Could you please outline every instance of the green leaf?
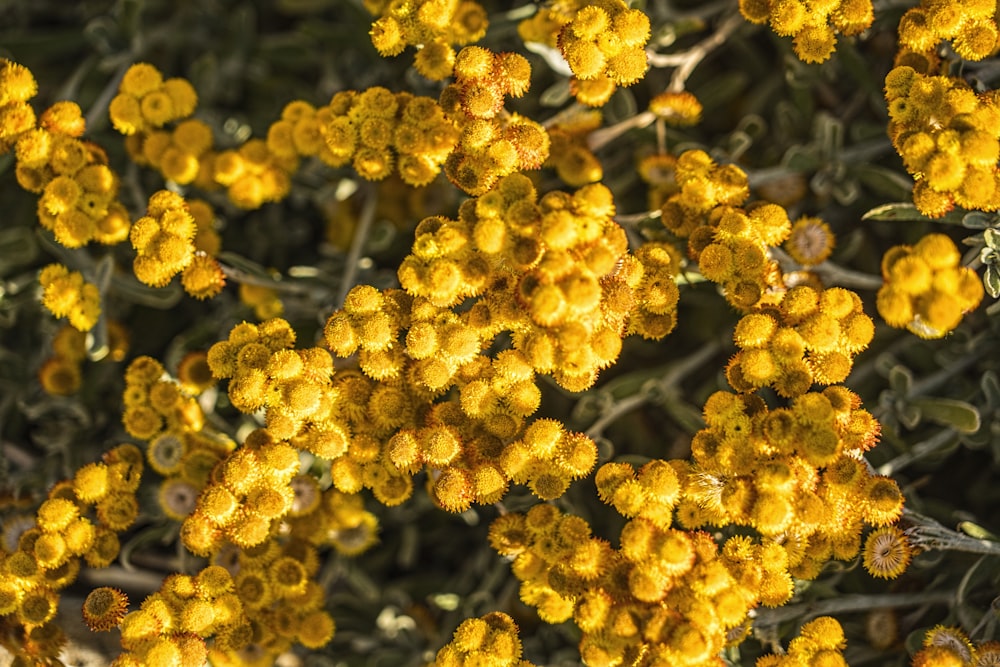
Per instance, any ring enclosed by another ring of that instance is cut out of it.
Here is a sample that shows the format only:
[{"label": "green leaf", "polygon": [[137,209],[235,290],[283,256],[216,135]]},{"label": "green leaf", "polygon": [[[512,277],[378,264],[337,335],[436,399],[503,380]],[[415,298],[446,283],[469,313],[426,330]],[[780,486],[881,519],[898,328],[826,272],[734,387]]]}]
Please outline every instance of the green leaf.
[{"label": "green leaf", "polygon": [[902,365],[895,365],[890,369],[888,379],[889,385],[892,391],[900,397],[904,397],[908,395],[913,381],[913,377],[911,371]]},{"label": "green leaf", "polygon": [[1000,297],[1000,271],[995,264],[988,265],[984,274],[984,287],[991,297],[996,298]]},{"label": "green leaf", "polygon": [[983,233],[983,239],[987,246],[995,251],[1000,250],[1000,231],[994,228],[987,228]]},{"label": "green leaf", "polygon": [[971,433],[979,430],[981,423],[979,412],[974,406],[964,401],[953,399],[936,397],[914,398],[911,404],[920,408],[923,417],[939,424],[952,427],[963,433]]}]

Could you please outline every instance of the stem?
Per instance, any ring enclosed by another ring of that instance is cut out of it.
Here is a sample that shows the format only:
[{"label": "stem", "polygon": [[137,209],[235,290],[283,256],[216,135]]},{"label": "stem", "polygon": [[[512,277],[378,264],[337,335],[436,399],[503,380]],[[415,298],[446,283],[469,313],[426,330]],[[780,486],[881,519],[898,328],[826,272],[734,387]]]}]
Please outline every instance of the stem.
[{"label": "stem", "polygon": [[791,620],[808,620],[818,616],[874,609],[908,607],[931,603],[946,603],[953,599],[952,591],[929,591],[918,593],[874,595],[845,595],[834,598],[785,606],[778,609],[757,609],[754,621],[754,627],[770,627]]},{"label": "stem", "polygon": [[106,115],[112,98],[116,95],[120,83],[126,71],[132,64],[130,60],[126,60],[121,63],[116,70],[114,76],[109,80],[88,111],[86,116],[85,123],[87,128],[93,127],[99,119]]},{"label": "stem", "polygon": [[687,52],[684,62],[680,63],[674,72],[667,90],[669,92],[681,92],[684,88],[687,80],[694,70],[709,53],[724,43],[736,28],[745,22],[740,14],[733,14],[723,21],[716,31]]},{"label": "stem", "polygon": [[890,476],[917,461],[933,453],[948,444],[956,434],[956,430],[948,428],[941,431],[926,440],[916,444],[910,449],[877,468],[878,475]]},{"label": "stem", "polygon": [[1000,556],[1000,543],[975,538],[947,528],[932,518],[920,514],[904,507],[903,516],[907,521],[916,525],[904,530],[912,546],[925,550],[935,550],[956,551]]},{"label": "stem", "polygon": [[651,386],[645,387],[635,394],[617,401],[604,412],[585,432],[590,438],[595,439],[601,435],[606,427],[627,413],[639,407],[653,399],[659,393],[677,385],[684,377],[704,363],[721,349],[721,343],[716,340],[705,345],[696,352],[688,356],[665,372],[663,376],[653,382]]},{"label": "stem", "polygon": [[374,219],[377,199],[373,188],[367,187],[365,193],[366,197],[346,260],[345,268],[337,300],[337,306],[342,307],[349,291],[353,287],[358,268],[358,264]]}]

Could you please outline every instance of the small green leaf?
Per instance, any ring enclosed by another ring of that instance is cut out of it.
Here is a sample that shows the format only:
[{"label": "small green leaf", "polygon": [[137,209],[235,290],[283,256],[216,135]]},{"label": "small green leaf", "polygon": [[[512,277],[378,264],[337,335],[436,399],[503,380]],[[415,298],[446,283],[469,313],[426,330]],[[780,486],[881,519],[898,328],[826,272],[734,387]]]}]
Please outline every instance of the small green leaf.
[{"label": "small green leaf", "polygon": [[981,387],[987,403],[991,407],[995,408],[1000,407],[1000,381],[995,371],[991,369],[986,371],[982,377],[981,382]]},{"label": "small green leaf", "polygon": [[971,211],[964,215],[962,219],[962,225],[970,229],[986,229],[996,222],[995,216],[981,211]]},{"label": "small green leaf", "polygon": [[909,404],[904,406],[898,411],[897,415],[900,422],[905,428],[913,430],[919,424],[922,419],[922,414],[921,410],[917,405]]},{"label": "small green leaf", "polygon": [[983,233],[983,239],[987,246],[994,250],[1000,250],[1000,231],[992,227],[986,229]]},{"label": "small green leaf", "polygon": [[953,399],[936,397],[932,398],[914,398],[911,404],[921,410],[923,417],[939,424],[952,427],[961,432],[971,433],[979,430],[981,423],[979,412],[974,406],[964,401]]},{"label": "small green leaf", "polygon": [[889,385],[893,392],[900,397],[904,397],[908,395],[913,381],[913,377],[911,371],[902,365],[897,365],[890,368],[888,379]]},{"label": "small green leaf", "polygon": [[984,287],[991,297],[996,298],[1000,297],[1000,271],[995,263],[988,265],[984,274]]},{"label": "small green leaf", "polygon": [[964,213],[959,211],[953,211],[941,217],[931,218],[921,213],[911,202],[895,202],[876,207],[868,211],[862,216],[862,220],[912,221],[924,221],[948,224],[961,224]]}]

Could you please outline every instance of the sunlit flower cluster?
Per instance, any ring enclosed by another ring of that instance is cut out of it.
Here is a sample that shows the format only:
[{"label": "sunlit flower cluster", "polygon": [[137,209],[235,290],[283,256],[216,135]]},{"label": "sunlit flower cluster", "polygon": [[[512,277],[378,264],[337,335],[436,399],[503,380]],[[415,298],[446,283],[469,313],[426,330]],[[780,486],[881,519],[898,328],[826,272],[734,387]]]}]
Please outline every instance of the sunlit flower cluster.
[{"label": "sunlit flower cluster", "polygon": [[451,75],[455,57],[454,47],[476,42],[485,35],[488,24],[487,13],[481,5],[473,0],[418,0],[414,2],[391,2],[387,0],[365,0],[364,5],[369,12],[378,17],[372,25],[370,33],[372,43],[382,56],[396,56],[412,45],[417,48],[413,65],[421,75],[433,80],[441,80]]},{"label": "sunlit flower cluster", "polygon": [[[690,150],[683,153],[674,160],[662,157],[656,160],[657,164],[647,165],[647,171],[656,170],[673,174],[673,187],[667,189],[669,196],[657,205],[662,211],[662,223],[678,237],[687,238],[699,227],[705,224],[709,213],[718,206],[738,207],[744,203],[749,196],[747,175],[735,165],[717,165],[704,150]],[[650,181],[668,180],[665,174],[654,180],[650,173]]]},{"label": "sunlit flower cluster", "polygon": [[0,58],[0,154],[6,153],[12,148],[19,137],[36,126],[36,116],[33,108],[28,103],[35,95],[38,89],[37,82],[28,68],[4,58]]},{"label": "sunlit flower cluster", "polygon": [[36,512],[35,525],[20,533],[15,551],[0,548],[0,618],[5,631],[15,641],[21,655],[40,662],[55,659],[65,641],[65,635],[55,619],[61,591],[76,581],[83,560],[92,568],[106,567],[119,555],[118,533],[130,527],[137,518],[139,510],[136,494],[143,468],[141,452],[132,444],[123,444],[106,452],[102,461],[85,465],[77,471],[74,479],[56,484]]},{"label": "sunlit flower cluster", "polygon": [[397,171],[405,183],[414,186],[426,185],[436,177],[458,138],[458,131],[439,105],[431,98],[403,93],[395,94],[382,87],[373,87],[362,91],[343,91],[334,95],[329,105],[317,111],[321,135],[325,142],[319,157],[332,167],[350,163],[359,175],[368,180],[379,181]]},{"label": "sunlit flower cluster", "polygon": [[543,166],[554,168],[561,181],[572,187],[579,187],[600,181],[604,175],[602,164],[587,145],[587,136],[602,125],[602,115],[597,109],[577,112],[546,127],[550,142],[549,157]]},{"label": "sunlit flower cluster", "polygon": [[19,184],[26,190],[39,194],[37,212],[40,224],[52,232],[59,243],[70,248],[81,247],[92,241],[108,244],[118,243],[127,237],[130,221],[129,215],[117,198],[119,184],[117,175],[108,167],[106,153],[96,145],[79,139],[86,126],[77,103],[63,101],[54,104],[42,114],[37,123],[18,135],[15,147],[16,173]]},{"label": "sunlit flower cluster", "polygon": [[829,558],[851,559],[859,553],[864,525],[884,526],[893,523],[902,513],[903,495],[893,479],[872,474],[860,456],[875,445],[881,428],[873,416],[860,406],[860,398],[842,386],[832,386],[821,392],[808,392],[792,400],[788,407],[769,409],[757,395],[718,392],[710,397],[704,408],[706,427],[693,438],[691,464],[683,464],[683,497],[677,508],[677,521],[686,528],[731,525],[751,526],[766,540],[778,541],[788,552],[788,569],[797,578],[812,579]]},{"label": "sunlit flower cluster", "polygon": [[868,346],[874,335],[874,323],[864,312],[860,297],[852,291],[837,287],[818,290],[806,285],[799,285],[782,294],[775,304],[762,305],[745,315],[737,324],[733,338],[739,350],[727,365],[727,377],[732,387],[741,392],[752,391],[765,386],[773,387],[781,397],[791,398],[805,393],[814,383],[831,384],[843,382],[851,371],[854,356]]},{"label": "sunlit flower cluster", "polygon": [[913,200],[920,212],[931,217],[938,217],[948,212],[956,204],[965,208],[992,211],[1000,207],[1000,169],[996,166],[1000,155],[1000,105],[993,91],[977,93],[962,79],[920,74],[910,66],[899,66],[888,73],[885,82],[885,94],[889,107],[889,135],[907,170],[914,178]]},{"label": "sunlit flower cluster", "polygon": [[100,293],[96,284],[85,281],[81,273],[77,271],[71,271],[62,264],[50,264],[40,272],[39,282],[43,290],[42,303],[55,317],[68,318],[70,325],[82,332],[88,331],[96,324],[101,312],[100,303]]},{"label": "sunlit flower cluster", "polygon": [[912,656],[911,667],[937,667],[942,666],[953,667],[989,667],[1000,663],[1000,642],[990,641],[973,643],[966,632],[958,627],[941,625],[937,625],[927,631],[920,649]]},{"label": "sunlit flower cluster", "polygon": [[755,667],[797,667],[801,665],[821,665],[825,667],[847,667],[847,663],[843,656],[842,652],[846,646],[846,640],[843,629],[837,620],[828,616],[822,616],[805,623],[801,628],[798,636],[790,641],[787,652],[783,654],[771,654],[763,656],[757,660]]},{"label": "sunlit flower cluster", "polygon": [[983,284],[974,270],[960,265],[961,258],[958,249],[948,236],[941,234],[928,234],[914,246],[903,245],[894,247],[887,251],[882,260],[883,286],[879,289],[876,302],[879,313],[889,326],[908,329],[922,338],[940,338],[954,329],[961,321],[964,315],[978,306],[984,295]]},{"label": "sunlit flower cluster", "polygon": [[740,13],[750,22],[759,24],[768,23],[777,35],[793,37],[793,44],[796,55],[805,62],[814,63],[826,61],[835,50],[837,34],[856,35],[867,29],[872,23],[874,16],[871,0],[830,0],[822,2],[808,2],[804,0],[739,0]]},{"label": "sunlit flower cluster", "polygon": [[164,79],[160,71],[149,63],[136,63],[126,71],[119,87],[118,94],[110,101],[109,112],[114,128],[126,136],[162,127],[168,123],[191,116],[197,104],[197,94],[189,82],[182,78]]},{"label": "sunlit flower cluster", "polygon": [[572,89],[578,101],[589,106],[602,106],[619,86],[630,86],[645,75],[647,64],[645,47],[650,35],[650,20],[641,10],[629,8],[623,0],[603,0],[599,2],[569,1],[553,3],[519,25],[519,33],[525,42],[538,42],[559,49],[573,74]]},{"label": "sunlit flower cluster", "polygon": [[508,514],[495,519],[490,528],[490,544],[502,555],[513,559],[512,570],[521,583],[520,600],[535,608],[543,621],[556,624],[572,619],[582,632],[580,652],[583,663],[591,667],[605,667],[633,663],[642,656],[653,664],[685,666],[710,664],[713,657],[727,644],[730,631],[740,634],[748,612],[759,601],[759,590],[768,590],[766,568],[775,563],[746,540],[744,560],[736,564],[737,557],[720,551],[709,533],[668,528],[660,521],[637,517],[624,525],[618,549],[591,534],[591,528],[583,518],[561,513],[553,505],[541,504],[522,514]]},{"label": "sunlit flower cluster", "polygon": [[521,644],[517,626],[511,617],[501,612],[491,612],[481,617],[464,620],[455,631],[452,640],[438,651],[433,662],[433,667],[462,667],[476,665],[483,667],[533,667],[532,663],[521,659]]},{"label": "sunlit flower cluster", "polygon": [[923,0],[919,6],[908,9],[900,19],[898,33],[899,47],[920,53],[929,53],[934,51],[942,41],[950,40],[955,52],[962,58],[968,60],[982,60],[995,52],[998,38],[998,30],[995,18],[996,0],[975,0],[958,4],[939,0]]},{"label": "sunlit flower cluster", "polygon": [[529,88],[531,71],[530,64],[524,56],[511,52],[495,53],[482,47],[470,46],[462,49],[459,53],[454,66],[454,86],[457,91],[463,111],[472,118],[492,118],[503,108],[505,96],[522,97]]},{"label": "sunlit flower cluster", "polygon": [[205,190],[217,189],[218,185],[213,180],[213,165],[216,154],[213,150],[214,140],[211,128],[203,121],[196,119],[186,119],[179,123],[170,131],[154,129],[127,135],[125,145],[131,159],[137,164],[154,168],[162,174],[164,178],[180,185],[193,184]]}]

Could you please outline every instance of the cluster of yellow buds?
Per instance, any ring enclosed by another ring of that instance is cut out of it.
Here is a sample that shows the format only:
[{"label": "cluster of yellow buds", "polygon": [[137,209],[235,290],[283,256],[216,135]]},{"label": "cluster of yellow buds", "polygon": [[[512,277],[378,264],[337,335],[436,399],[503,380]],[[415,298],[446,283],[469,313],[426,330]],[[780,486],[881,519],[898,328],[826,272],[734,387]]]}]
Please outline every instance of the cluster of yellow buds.
[{"label": "cluster of yellow buds", "polygon": [[[539,169],[549,156],[550,142],[548,134],[540,124],[517,114],[512,114],[502,119],[473,119],[464,124],[456,146],[448,156],[444,165],[445,174],[454,185],[472,196],[483,195],[493,188],[499,179],[518,171]],[[455,88],[448,87],[442,92],[441,105],[452,118],[462,114],[460,100]]]},{"label": "cluster of yellow buds", "polygon": [[836,48],[836,34],[856,35],[867,29],[873,23],[874,15],[871,0],[829,0],[822,2],[808,2],[804,0],[739,0],[740,12],[747,21],[758,24],[770,23],[772,30],[780,36],[792,36],[795,53],[803,62],[816,63],[826,61]]},{"label": "cluster of yellow buds", "polygon": [[974,0],[957,6],[944,0],[923,0],[919,6],[908,9],[899,20],[898,37],[900,47],[919,53],[932,53],[942,41],[951,40],[955,52],[962,58],[968,60],[981,60],[993,54],[997,49],[998,31],[995,16],[996,0]]},{"label": "cluster of yellow buds", "polygon": [[672,529],[645,518],[634,519],[623,527],[617,551],[606,541],[592,536],[590,526],[580,517],[563,514],[553,506],[542,503],[521,514],[508,514],[495,519],[489,531],[490,544],[502,555],[513,558],[512,571],[521,582],[521,601],[536,608],[543,621],[557,623],[572,619],[581,630],[580,653],[584,664],[599,667],[630,663],[643,655],[651,664],[692,665],[708,664],[727,642],[727,633],[743,624],[749,611],[758,601],[757,591],[732,576],[728,563],[709,534]]},{"label": "cluster of yellow buds", "polygon": [[[23,531],[18,538],[17,548],[12,553],[0,548],[0,625],[20,646],[20,653],[42,661],[54,659],[61,648],[63,634],[55,620],[60,592],[76,580],[82,558],[92,568],[106,567],[117,557],[120,547],[117,534],[131,526],[139,513],[135,494],[139,484],[142,470],[142,454],[134,445],[124,444],[107,451],[101,462],[87,464],[78,470],[73,480],[60,482],[53,487],[36,513],[35,526]],[[94,520],[87,516],[94,512]]]},{"label": "cluster of yellow buds", "polygon": [[237,206],[243,209],[255,209],[267,202],[277,202],[287,196],[291,188],[291,174],[298,168],[298,156],[284,157],[275,154],[270,150],[266,141],[261,139],[251,139],[236,149],[223,151],[214,156],[212,163],[213,178],[216,183],[226,188],[229,199]]},{"label": "cluster of yellow buds", "polygon": [[[682,238],[688,238],[695,229],[703,225],[709,213],[718,206],[739,207],[750,196],[747,175],[735,165],[718,165],[702,150],[687,150],[674,160],[661,157],[646,167],[646,171],[658,170],[668,173],[673,172],[674,187],[664,189],[671,194],[656,206],[662,210],[662,222],[672,233]],[[668,180],[665,176],[650,181]]]},{"label": "cluster of yellow buds", "polygon": [[843,629],[837,620],[828,616],[822,616],[814,619],[804,624],[800,629],[799,636],[790,641],[787,652],[783,654],[771,654],[763,656],[757,660],[755,667],[797,667],[801,665],[821,665],[825,667],[847,667],[847,663],[842,654],[843,649],[847,646]]},{"label": "cluster of yellow buds", "polygon": [[157,68],[147,63],[136,63],[126,71],[120,84],[118,94],[110,101],[109,112],[113,126],[122,134],[129,135],[162,127],[168,123],[189,117],[197,106],[197,95],[191,84],[183,78],[172,78],[165,80]]},{"label": "cluster of yellow buds", "polygon": [[4,58],[0,58],[0,155],[8,152],[14,145],[19,137],[36,126],[35,112],[28,102],[37,92],[37,84],[31,72],[26,67]]},{"label": "cluster of yellow buds", "polygon": [[266,142],[269,149],[273,154],[285,159],[292,159],[296,157],[311,157],[322,155],[325,162],[329,162],[331,155],[327,155],[323,135],[322,124],[326,114],[319,114],[313,105],[303,100],[294,100],[286,105],[282,111],[281,118],[269,127]]},{"label": "cluster of yellow buds", "polygon": [[926,76],[907,66],[899,66],[890,71],[885,80],[885,94],[889,107],[889,135],[907,170],[914,178],[913,201],[921,213],[931,217],[942,216],[956,204],[965,208],[992,211],[1000,207],[1000,169],[996,166],[1000,155],[1000,101],[992,90],[977,94],[964,80],[942,76]]},{"label": "cluster of yellow buds", "polygon": [[780,295],[780,301],[758,307],[741,318],[735,329],[734,340],[739,350],[727,367],[727,377],[731,386],[738,391],[746,392],[770,385],[783,397],[790,398],[804,394],[814,383],[833,384],[845,381],[852,368],[854,355],[866,348],[874,336],[874,323],[864,312],[861,298],[852,291],[837,287],[818,290],[806,285],[799,285]]},{"label": "cluster of yellow buds", "polygon": [[46,360],[39,369],[38,376],[40,384],[46,393],[56,396],[68,396],[79,390],[82,380],[82,364],[86,357],[86,334],[69,325],[64,325],[56,332],[52,342],[53,355]]},{"label": "cluster of yellow buds", "polygon": [[203,354],[194,353],[186,356],[178,370],[178,381],[171,378],[159,362],[149,357],[139,357],[130,364],[125,374],[126,386],[123,397],[125,408],[123,419],[126,430],[135,438],[147,441],[146,458],[151,468],[162,477],[157,498],[164,515],[173,521],[182,521],[194,511],[197,497],[208,482],[213,468],[234,448],[234,443],[226,437],[205,429],[205,417],[195,397],[215,381],[204,377],[207,373]]},{"label": "cluster of yellow buds", "polygon": [[780,541],[788,551],[788,566],[795,577],[812,580],[828,558],[851,559],[859,553],[864,523],[880,527],[895,522],[902,510],[903,496],[893,479],[871,474],[861,455],[875,445],[881,428],[873,416],[860,406],[860,398],[842,386],[830,386],[822,392],[809,392],[794,399],[789,407],[769,409],[757,395],[717,392],[707,400],[704,410],[706,425],[692,440],[692,462],[681,476],[683,495],[677,510],[677,520],[686,528],[732,524],[752,527],[766,539]]},{"label": "cluster of yellow buds", "polygon": [[411,45],[417,48],[414,65],[418,72],[429,79],[439,81],[451,75],[455,57],[454,45],[460,46],[478,41],[485,35],[488,25],[487,13],[481,5],[473,0],[421,0],[401,3],[388,0],[365,0],[364,5],[371,14],[379,17],[372,25],[370,33],[372,43],[382,56],[396,56]]},{"label": "cluster of yellow buds", "polygon": [[382,87],[374,87],[361,91],[343,91],[335,94],[326,108],[319,113],[322,120],[320,130],[325,141],[325,148],[320,157],[333,167],[350,162],[357,173],[367,180],[381,180],[390,175],[395,167],[403,181],[412,186],[428,185],[436,176],[458,140],[458,131],[437,102],[431,98],[403,93],[395,94]]},{"label": "cluster of yellow buds", "polygon": [[31,115],[32,126],[18,134],[15,145],[16,173],[19,184],[26,190],[40,195],[37,211],[39,220],[43,227],[53,232],[57,241],[66,247],[78,248],[93,240],[108,244],[118,243],[127,237],[130,221],[127,211],[117,199],[118,177],[107,165],[107,157],[103,150],[91,143],[79,139],[86,126],[79,107],[76,103],[63,101],[54,104],[43,113],[35,127],[33,111]]},{"label": "cluster of yellow buds", "polygon": [[491,612],[481,617],[466,619],[457,628],[451,641],[438,651],[432,667],[461,667],[476,665],[483,667],[534,667],[532,663],[522,659],[522,649],[517,626],[511,617],[501,612]]},{"label": "cluster of yellow buds", "polygon": [[879,313],[889,326],[908,329],[922,338],[940,338],[954,329],[960,322],[964,314],[976,308],[984,296],[983,284],[974,270],[960,265],[961,256],[953,241],[944,234],[928,234],[914,246],[902,245],[888,249],[882,260],[883,285],[878,291],[876,304]]},{"label": "cluster of yellow buds", "polygon": [[602,0],[598,2],[583,2],[579,0],[567,0],[542,9],[519,25],[519,34],[525,42],[535,42],[559,49],[573,74],[572,89],[578,101],[589,106],[602,106],[619,86],[629,86],[645,76],[647,65],[645,47],[650,35],[650,20],[641,10],[629,8],[624,0]]},{"label": "cluster of yellow buds", "polygon": [[459,53],[454,66],[454,83],[463,111],[471,118],[493,118],[503,108],[505,96],[520,97],[526,93],[530,85],[531,68],[527,59],[522,55],[511,52],[496,53],[481,47],[469,46],[462,49]]},{"label": "cluster of yellow buds", "polygon": [[922,646],[913,656],[911,663],[912,667],[936,667],[942,665],[958,667],[988,667],[1000,661],[1000,642],[990,641],[974,644],[962,628],[938,625],[926,632]]},{"label": "cluster of yellow buds", "polygon": [[85,281],[81,273],[76,271],[71,271],[62,264],[50,264],[40,271],[39,281],[43,290],[42,304],[58,318],[67,317],[71,326],[82,332],[89,331],[97,322],[101,312],[100,303],[100,294],[97,285]]},{"label": "cluster of yellow buds", "polygon": [[[221,290],[225,282],[221,267],[213,256],[202,250],[195,251],[195,239],[206,247],[217,250],[218,242],[211,228],[212,210],[203,203],[191,208],[183,197],[171,191],[162,190],[149,197],[147,214],[136,221],[128,235],[137,254],[133,264],[135,275],[141,282],[156,287],[166,286],[177,273],[183,272],[182,284],[188,293],[198,298],[214,296]],[[196,221],[195,212],[202,223]]]},{"label": "cluster of yellow buds", "polygon": [[377,543],[379,525],[377,516],[365,509],[364,498],[359,494],[343,493],[333,486],[321,492],[319,481],[311,474],[300,474],[293,478],[291,484],[294,494],[293,504],[285,521],[289,528],[289,537],[304,540],[315,546],[332,546],[338,553],[348,556],[359,555]]},{"label": "cluster of yellow buds", "polygon": [[774,204],[761,204],[749,209],[726,205],[720,205],[711,210],[704,224],[693,230],[688,241],[689,255],[698,262],[699,269],[704,277],[719,284],[727,301],[736,308],[747,310],[757,304],[768,291],[773,291],[783,286],[783,279],[777,264],[769,255],[769,247],[778,245],[789,236],[791,225],[784,207]]},{"label": "cluster of yellow buds", "polygon": [[137,610],[127,613],[117,624],[120,629],[123,652],[111,663],[117,667],[137,667],[141,665],[186,665],[203,664],[208,656],[209,650],[206,640],[212,638],[215,647],[237,650],[247,645],[252,639],[253,631],[239,598],[235,593],[233,578],[225,568],[217,565],[210,565],[194,575],[173,574],[166,577],[158,591],[148,596]]},{"label": "cluster of yellow buds", "polygon": [[602,124],[602,114],[596,110],[585,110],[546,126],[550,141],[549,157],[543,166],[555,168],[558,177],[570,187],[580,187],[603,180],[603,168],[601,163],[588,146],[586,140],[588,135]]},{"label": "cluster of yellow buds", "polygon": [[211,128],[201,120],[188,119],[177,124],[172,131],[156,130],[137,132],[126,137],[125,145],[131,159],[137,164],[151,167],[157,170],[167,179],[181,185],[193,184],[205,190],[214,190],[217,186],[213,179],[214,141]]}]

